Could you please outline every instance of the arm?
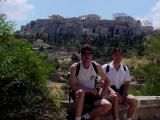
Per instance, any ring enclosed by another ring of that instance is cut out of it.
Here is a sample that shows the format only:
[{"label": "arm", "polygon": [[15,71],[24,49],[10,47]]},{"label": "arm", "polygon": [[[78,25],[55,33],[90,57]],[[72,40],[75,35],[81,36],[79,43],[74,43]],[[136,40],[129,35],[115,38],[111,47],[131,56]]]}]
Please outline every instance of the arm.
[{"label": "arm", "polygon": [[131,78],[129,72],[128,67],[126,67],[125,77],[124,86],[124,91],[123,92],[124,96],[127,96],[128,94],[129,82],[130,84]]},{"label": "arm", "polygon": [[124,88],[123,95],[126,96],[128,95],[128,93],[129,81],[125,81],[127,82],[124,82]]},{"label": "arm", "polygon": [[76,72],[76,67],[77,67],[75,63],[73,64],[72,65],[70,69],[70,83],[71,89],[74,91],[78,91],[76,90],[80,89],[77,83]]},{"label": "arm", "polygon": [[108,90],[111,94],[112,95],[117,93],[110,87],[109,86]]},{"label": "arm", "polygon": [[98,72],[99,77],[100,75],[101,80],[103,80],[104,81],[103,90],[107,90],[109,86],[109,81],[107,75],[104,73],[102,68],[101,65],[96,63],[97,68]]}]

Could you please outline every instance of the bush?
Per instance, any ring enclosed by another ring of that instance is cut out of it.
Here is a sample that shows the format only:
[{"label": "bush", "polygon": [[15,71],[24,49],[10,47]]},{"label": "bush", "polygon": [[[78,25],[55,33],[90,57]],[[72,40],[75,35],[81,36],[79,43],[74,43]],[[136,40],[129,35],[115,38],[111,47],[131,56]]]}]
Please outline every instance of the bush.
[{"label": "bush", "polygon": [[[64,112],[60,112],[65,110],[60,107],[57,107],[54,99],[52,99],[48,90],[47,84],[48,76],[49,72],[54,69],[54,65],[51,69],[50,65],[46,64],[42,58],[32,50],[32,48],[30,44],[28,44],[26,40],[15,40],[14,36],[12,33],[12,26],[10,23],[6,22],[6,17],[4,14],[0,14],[0,97],[1,95],[0,104],[0,119],[3,120],[12,119],[12,120],[16,119],[25,120],[33,120],[50,119],[59,118],[56,120],[60,120],[62,119],[64,120],[65,116]],[[56,117],[59,113],[61,115],[57,117]],[[47,111],[47,115],[46,117],[46,113]]]},{"label": "bush", "polygon": [[139,66],[136,71],[137,78],[139,78],[140,82],[140,83],[144,83],[145,85],[144,89],[140,91],[145,95],[160,95],[160,91],[159,87],[160,85],[159,81],[160,77],[160,63],[159,65],[160,61],[160,38],[158,37],[148,37],[148,38],[145,43],[145,53],[147,57],[150,62],[146,64]]},{"label": "bush", "polygon": [[138,68],[136,75],[137,73],[137,78],[139,78],[143,79],[143,84],[144,82],[145,86],[141,91],[143,94],[144,95],[153,95],[155,96],[160,95],[160,91],[159,87],[160,85],[159,81],[160,77],[160,71],[159,73],[160,69],[160,66],[158,65],[151,64],[147,64],[145,65],[144,65],[140,67],[139,66],[139,70]]},{"label": "bush", "polygon": [[45,111],[49,111],[48,116],[45,116],[45,118],[47,117],[50,119],[58,118],[60,120],[60,116],[59,116],[57,118],[57,114],[64,114],[61,117],[65,118],[65,111],[59,106],[57,106],[56,98],[53,98],[51,94],[50,95],[47,86],[48,73],[50,72],[50,67],[43,62],[41,58],[32,51],[32,47],[25,41],[23,40],[19,40],[21,41],[12,42],[8,42],[8,44],[0,48],[0,55],[1,53],[0,60],[0,97],[1,95],[0,104],[0,119],[27,119],[25,120],[31,119],[35,120],[40,119],[44,117]]},{"label": "bush", "polygon": [[44,93],[48,92],[47,91],[47,73],[48,71],[44,65],[45,65],[38,56],[36,56],[27,42],[23,41],[18,41],[14,42],[9,42],[0,49],[0,55],[1,53],[0,60],[0,97],[1,95],[0,104],[0,118],[18,118],[23,116],[24,114],[27,117],[34,119],[36,114],[36,111],[34,103],[38,100],[40,96],[44,96]]}]

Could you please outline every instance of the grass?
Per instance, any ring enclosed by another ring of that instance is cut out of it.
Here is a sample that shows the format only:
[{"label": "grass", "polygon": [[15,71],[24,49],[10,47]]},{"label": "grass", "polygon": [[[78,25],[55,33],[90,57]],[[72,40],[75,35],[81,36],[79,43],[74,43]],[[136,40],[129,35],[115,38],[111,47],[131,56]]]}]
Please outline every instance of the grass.
[{"label": "grass", "polygon": [[139,58],[135,56],[131,57],[133,58],[123,58],[122,62],[126,65],[130,67],[128,68],[137,69],[140,65],[149,63],[149,60],[146,59],[146,57],[139,57]]}]

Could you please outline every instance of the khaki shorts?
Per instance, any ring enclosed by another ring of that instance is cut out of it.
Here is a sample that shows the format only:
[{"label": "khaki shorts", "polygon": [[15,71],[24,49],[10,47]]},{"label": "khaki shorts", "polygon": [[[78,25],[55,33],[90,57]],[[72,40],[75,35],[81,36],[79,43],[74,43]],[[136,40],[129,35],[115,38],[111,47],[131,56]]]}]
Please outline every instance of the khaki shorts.
[{"label": "khaki shorts", "polygon": [[113,99],[112,98],[112,96],[110,92],[106,90],[103,94],[102,97],[107,100]]}]

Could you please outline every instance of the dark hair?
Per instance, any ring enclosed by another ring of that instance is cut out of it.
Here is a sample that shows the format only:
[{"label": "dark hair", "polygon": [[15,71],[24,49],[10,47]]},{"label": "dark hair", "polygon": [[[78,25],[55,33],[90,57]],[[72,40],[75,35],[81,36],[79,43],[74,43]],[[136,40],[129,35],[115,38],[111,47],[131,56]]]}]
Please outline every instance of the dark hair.
[{"label": "dark hair", "polygon": [[115,52],[120,52],[122,55],[122,49],[120,48],[114,48],[112,54],[117,53]]},{"label": "dark hair", "polygon": [[92,47],[89,45],[87,44],[83,46],[81,50],[81,54],[82,54],[86,51],[89,51],[93,53]]}]

